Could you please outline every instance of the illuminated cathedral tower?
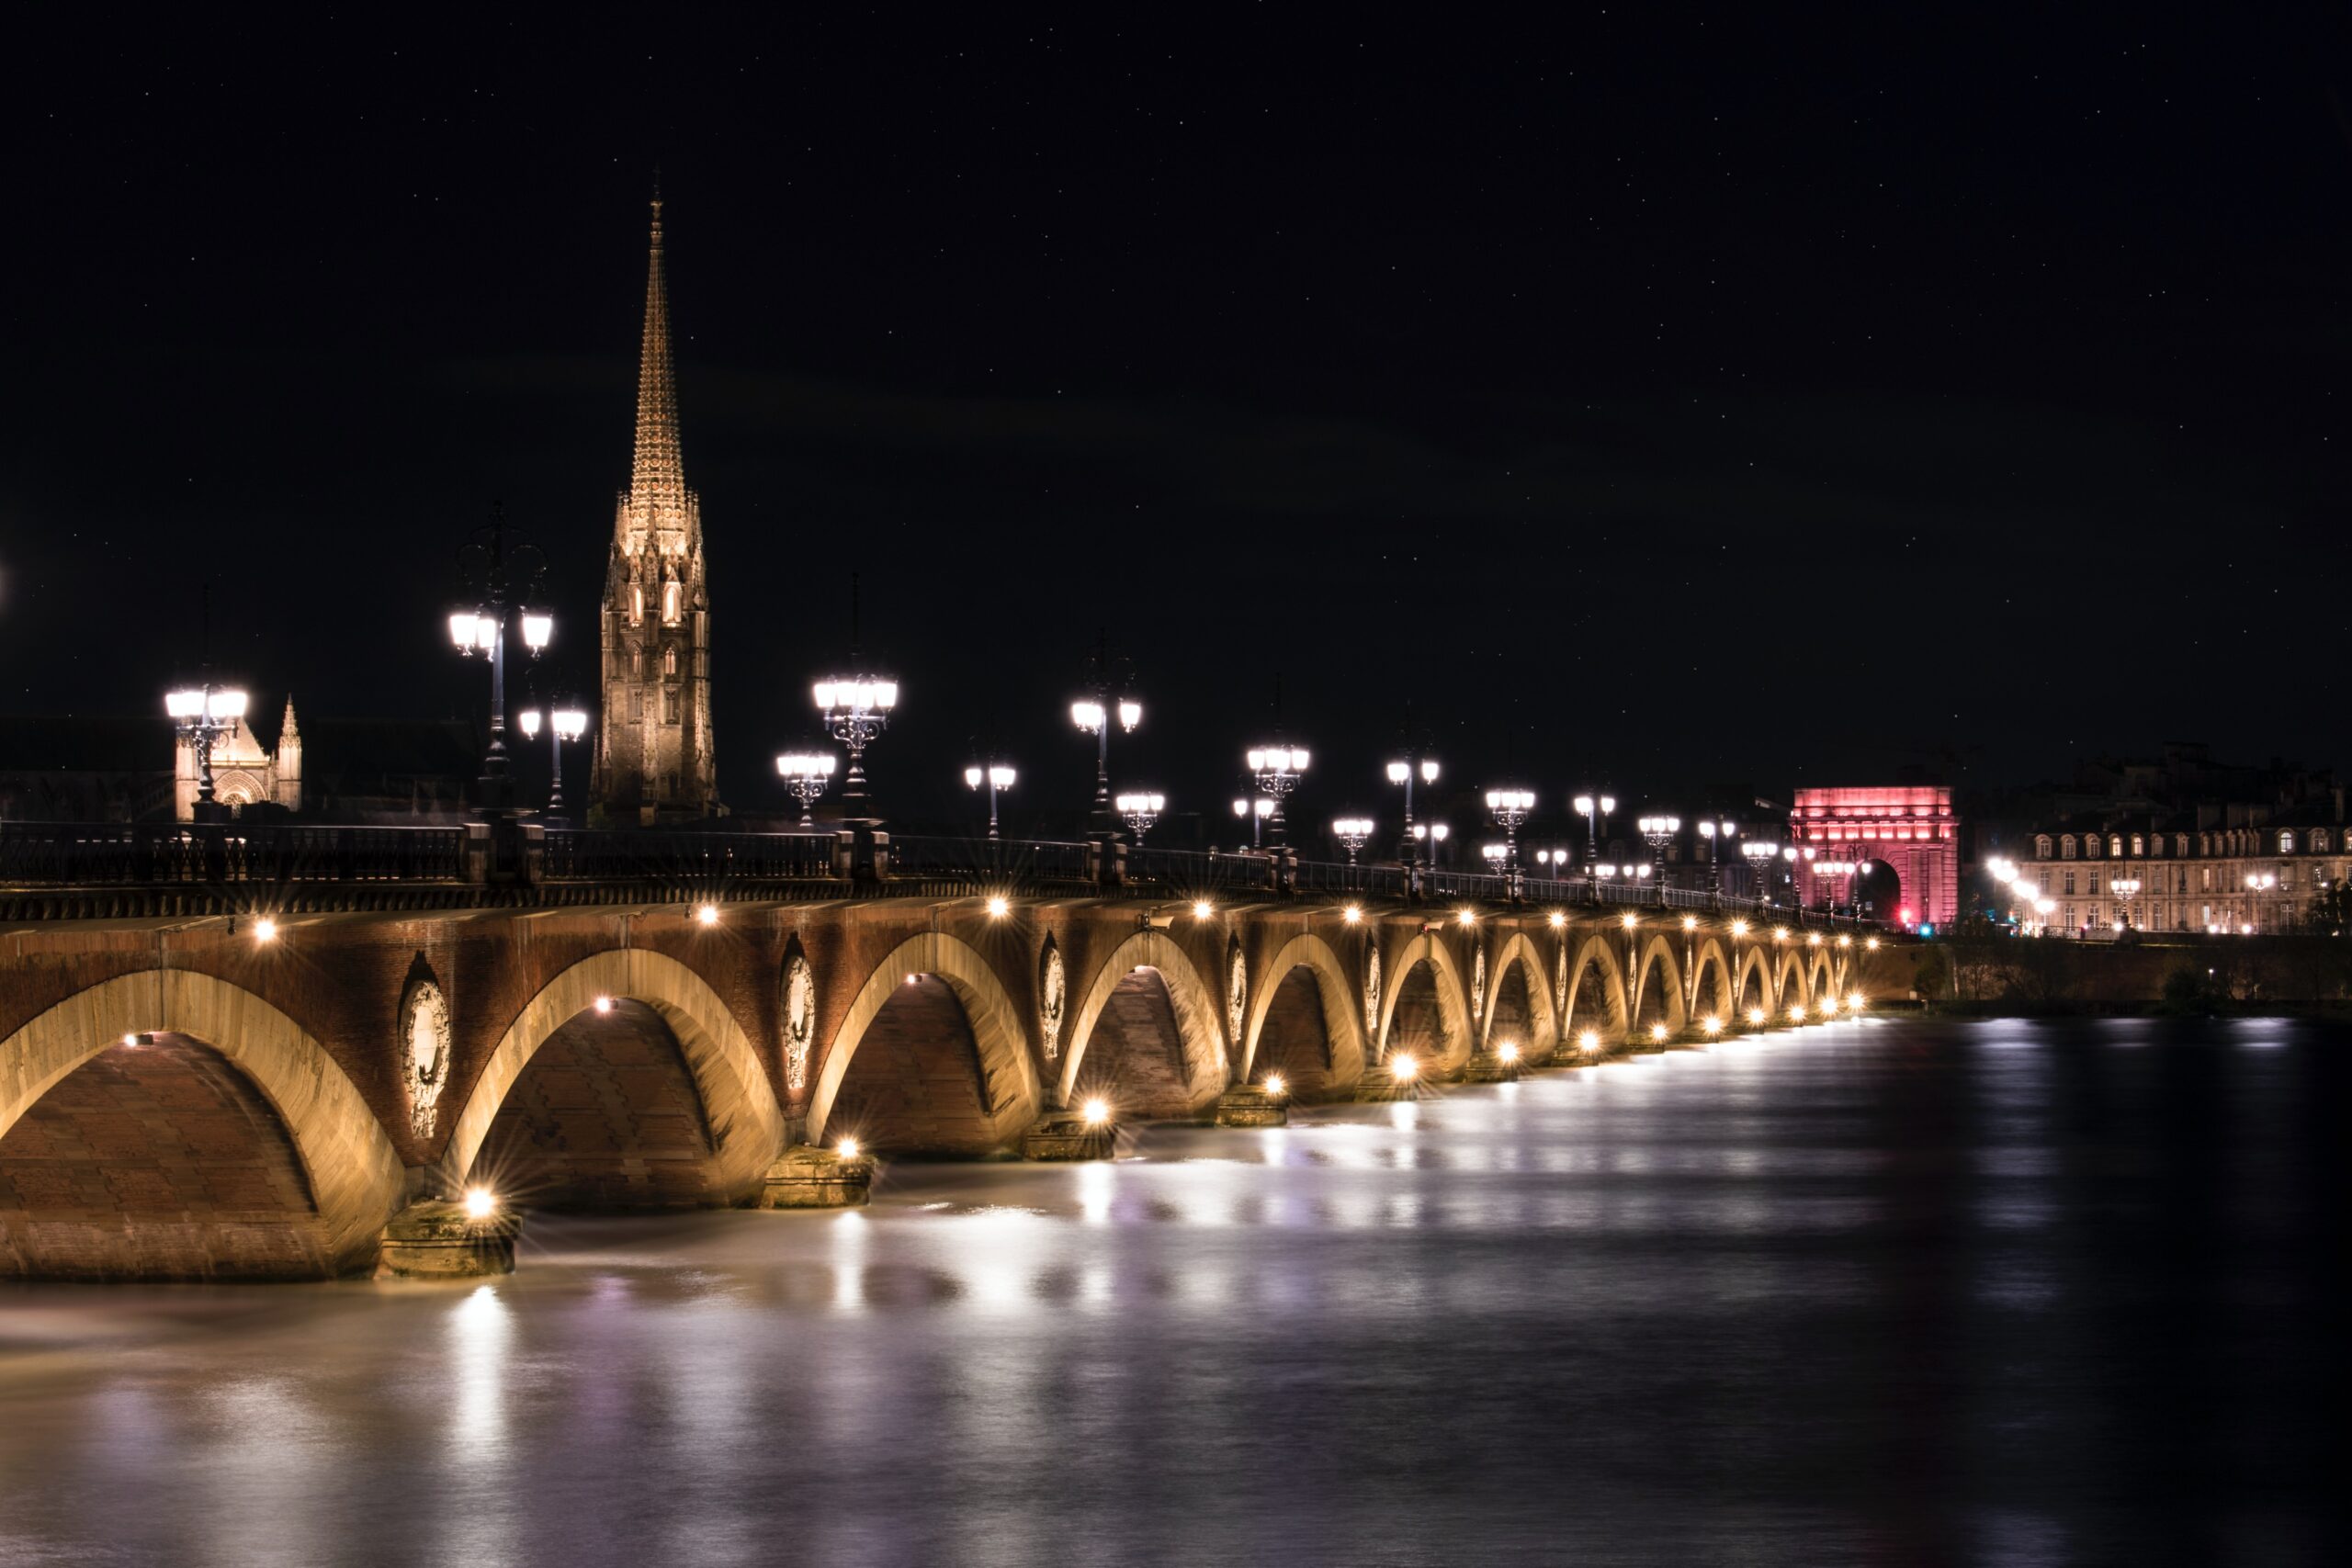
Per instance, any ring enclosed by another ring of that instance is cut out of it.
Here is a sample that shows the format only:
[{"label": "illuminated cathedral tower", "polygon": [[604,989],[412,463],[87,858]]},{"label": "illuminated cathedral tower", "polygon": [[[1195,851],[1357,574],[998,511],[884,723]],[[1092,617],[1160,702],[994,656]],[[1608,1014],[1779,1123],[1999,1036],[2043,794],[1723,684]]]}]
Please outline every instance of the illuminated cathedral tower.
[{"label": "illuminated cathedral tower", "polygon": [[633,468],[629,489],[618,498],[602,622],[603,701],[592,786],[594,798],[616,825],[719,815],[709,695],[709,617],[698,496],[684,485],[666,286],[661,196],[651,201],[651,231]]}]

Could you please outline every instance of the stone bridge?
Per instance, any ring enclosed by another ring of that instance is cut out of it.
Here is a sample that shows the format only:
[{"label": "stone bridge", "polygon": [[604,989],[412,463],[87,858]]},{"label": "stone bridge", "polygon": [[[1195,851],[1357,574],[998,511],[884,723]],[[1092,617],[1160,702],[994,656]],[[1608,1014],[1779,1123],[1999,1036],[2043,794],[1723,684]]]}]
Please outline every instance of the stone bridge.
[{"label": "stone bridge", "polygon": [[1213,1117],[1221,1100],[1305,1101],[1419,1092],[1426,1086],[1704,1040],[1713,1021],[1785,1025],[1860,992],[1901,995],[1909,972],[1878,937],[1776,914],[1532,898],[1521,884],[1490,899],[1329,896],[1291,886],[1042,889],[1013,875],[808,887],[743,878],[453,884],[440,877],[210,880],[1,887],[0,1276],[64,1278],[322,1278],[374,1267],[395,1215],[481,1188],[514,1209],[660,1209],[753,1204],[847,1138],[881,1154],[978,1156],[1017,1149],[1061,1113],[1098,1100],[1118,1122]]}]

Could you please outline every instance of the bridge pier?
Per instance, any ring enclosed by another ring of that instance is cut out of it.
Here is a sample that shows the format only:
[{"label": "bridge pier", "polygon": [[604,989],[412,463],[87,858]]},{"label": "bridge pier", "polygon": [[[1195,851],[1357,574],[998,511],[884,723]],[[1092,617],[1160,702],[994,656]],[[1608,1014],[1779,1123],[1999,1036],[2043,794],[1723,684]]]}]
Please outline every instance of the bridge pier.
[{"label": "bridge pier", "polygon": [[487,1214],[474,1213],[462,1202],[431,1199],[404,1207],[383,1229],[376,1277],[437,1280],[474,1279],[513,1273],[521,1220],[513,1210],[501,1206]]},{"label": "bridge pier", "polygon": [[1216,1126],[1231,1128],[1263,1128],[1286,1126],[1288,1119],[1287,1097],[1272,1095],[1258,1084],[1242,1084],[1226,1092],[1215,1103],[1214,1120]]},{"label": "bridge pier", "polygon": [[1513,1047],[1513,1054],[1508,1057],[1499,1051],[1481,1050],[1473,1053],[1461,1070],[1460,1080],[1466,1083],[1489,1083],[1516,1082],[1521,1076],[1521,1063]]},{"label": "bridge pier", "polygon": [[786,1149],[763,1173],[758,1206],[767,1210],[827,1209],[865,1206],[868,1201],[874,1168],[873,1158],[799,1144]]},{"label": "bridge pier", "polygon": [[1024,1131],[1020,1139],[1020,1154],[1023,1159],[1050,1162],[1100,1160],[1112,1158],[1115,1149],[1115,1125],[1110,1120],[1080,1112],[1060,1111],[1047,1114]]}]

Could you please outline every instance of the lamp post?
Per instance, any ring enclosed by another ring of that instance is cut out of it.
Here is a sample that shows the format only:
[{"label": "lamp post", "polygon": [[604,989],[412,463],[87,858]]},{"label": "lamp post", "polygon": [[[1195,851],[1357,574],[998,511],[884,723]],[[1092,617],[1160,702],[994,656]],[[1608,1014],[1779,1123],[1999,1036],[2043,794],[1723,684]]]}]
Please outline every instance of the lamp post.
[{"label": "lamp post", "polygon": [[213,686],[209,678],[200,686],[166,693],[165,710],[178,735],[190,742],[197,768],[198,793],[191,818],[197,821],[216,821],[225,814],[216,801],[210,753],[216,737],[234,730],[247,710],[247,694],[241,690]]},{"label": "lamp post", "polygon": [[813,828],[812,805],[822,795],[836,767],[837,759],[830,752],[796,752],[777,755],[775,765],[788,793],[800,804],[799,828],[805,829]]},{"label": "lamp post", "polygon": [[1737,832],[1736,824],[1728,819],[1700,819],[1696,829],[1705,843],[1710,891],[1719,900],[1724,893],[1716,856],[1716,841],[1719,836],[1727,852],[1731,841]]},{"label": "lamp post", "polygon": [[1122,793],[1115,797],[1114,807],[1138,843],[1164,809],[1165,795],[1157,792]]},{"label": "lamp post", "polygon": [[988,792],[989,810],[988,838],[991,842],[1000,840],[998,800],[1001,792],[1012,786],[1015,781],[1015,770],[1012,766],[998,762],[967,766],[963,772],[967,786],[976,791],[985,787]]},{"label": "lamp post", "polygon": [[1615,809],[1617,803],[1614,797],[1604,795],[1583,794],[1575,797],[1571,803],[1574,809],[1588,819],[1588,839],[1585,856],[1589,881],[1593,884],[1597,897],[1597,874],[1599,845],[1607,816]]},{"label": "lamp post", "polygon": [[2249,893],[2249,910],[2256,918],[2256,924],[2262,924],[2262,896],[2276,887],[2278,878],[2274,873],[2247,874],[2245,880]]},{"label": "lamp post", "polygon": [[1440,761],[1432,757],[1409,755],[1387,763],[1385,771],[1389,782],[1402,785],[1404,790],[1404,817],[1400,846],[1402,856],[1408,867],[1412,864],[1420,836],[1415,833],[1412,811],[1413,784],[1417,776],[1423,784],[1434,784],[1440,774]]},{"label": "lamp post", "polygon": [[1768,840],[1747,840],[1741,843],[1740,850],[1750,864],[1756,899],[1759,907],[1770,903],[1768,875],[1770,863],[1779,856],[1779,846]]},{"label": "lamp post", "polygon": [[505,714],[504,694],[506,626],[510,612],[520,611],[521,630],[529,656],[535,660],[552,639],[553,615],[541,605],[546,570],[545,554],[505,524],[503,509],[494,508],[492,522],[476,530],[458,556],[461,581],[474,592],[475,607],[452,611],[447,618],[451,639],[462,657],[485,656],[491,670],[491,705],[488,743],[480,783],[482,807],[495,812],[511,807],[512,786],[504,744]]},{"label": "lamp post", "polygon": [[844,821],[868,820],[865,815],[869,806],[863,759],[865,749],[886,728],[899,694],[896,681],[886,677],[860,674],[822,678],[813,684],[813,700],[828,733],[847,750],[850,761],[844,782],[842,803]]},{"label": "lamp post", "polygon": [[1680,829],[1680,818],[1671,815],[1646,815],[1638,818],[1638,831],[1652,849],[1659,899],[1662,905],[1666,900],[1666,881],[1664,852]]},{"label": "lamp post", "polygon": [[1336,818],[1331,825],[1333,833],[1346,850],[1349,866],[1354,866],[1363,844],[1372,837],[1375,825],[1371,818],[1356,817]]},{"label": "lamp post", "polygon": [[1485,802],[1497,825],[1502,828],[1506,834],[1504,860],[1508,870],[1515,872],[1517,867],[1516,832],[1532,809],[1535,798],[1533,791],[1507,787],[1486,791]]},{"label": "lamp post", "polygon": [[1272,841],[1279,846],[1285,842],[1285,821],[1282,802],[1295,788],[1309,761],[1308,750],[1302,747],[1293,747],[1278,744],[1250,748],[1245,757],[1261,795],[1272,801],[1268,827]]},{"label": "lamp post", "polygon": [[2136,878],[2114,879],[2110,886],[2120,905],[2119,930],[2127,931],[2131,929],[2131,906],[2143,886],[2141,880]]},{"label": "lamp post", "polygon": [[[588,726],[588,715],[575,704],[568,703],[556,706],[548,716],[551,749],[551,788],[546,820],[551,826],[562,826],[563,801],[561,793],[562,778],[561,746],[566,739],[578,740]],[[542,727],[542,715],[537,708],[530,708],[517,716],[526,738],[536,739]]]},{"label": "lamp post", "polygon": [[1262,848],[1262,826],[1276,809],[1275,802],[1265,796],[1259,796],[1234,799],[1233,813],[1238,818],[1249,818],[1251,826],[1253,850]]},{"label": "lamp post", "polygon": [[1092,818],[1095,832],[1108,835],[1116,830],[1107,776],[1107,745],[1114,716],[1123,732],[1130,733],[1141,724],[1142,705],[1138,698],[1124,694],[1113,699],[1106,659],[1097,651],[1091,694],[1071,703],[1069,711],[1073,722],[1081,732],[1093,736],[1097,741],[1097,772]]},{"label": "lamp post", "polygon": [[1417,824],[1412,829],[1411,837],[1417,845],[1427,841],[1429,847],[1428,863],[1432,869],[1436,865],[1439,849],[1450,837],[1450,826],[1442,821],[1429,824]]}]

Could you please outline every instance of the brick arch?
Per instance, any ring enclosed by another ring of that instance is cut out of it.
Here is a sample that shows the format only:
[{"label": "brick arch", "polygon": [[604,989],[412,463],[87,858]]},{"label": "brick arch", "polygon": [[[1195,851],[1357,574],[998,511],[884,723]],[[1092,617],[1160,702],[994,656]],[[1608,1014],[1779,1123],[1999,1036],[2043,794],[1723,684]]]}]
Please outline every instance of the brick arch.
[{"label": "brick arch", "polygon": [[1630,997],[1623,963],[1616,951],[1617,935],[1612,930],[1591,934],[1575,946],[1568,992],[1567,1014],[1562,1027],[1573,1034],[1578,1002],[1583,999],[1586,976],[1597,968],[1600,977],[1600,998],[1606,1015],[1605,1034],[1620,1043],[1628,1037],[1631,1027]]},{"label": "brick arch", "polygon": [[1749,1008],[1761,1006],[1769,1014],[1775,1010],[1776,996],[1771,971],[1760,944],[1751,944],[1741,955],[1736,965],[1735,1006],[1743,1013]]},{"label": "brick arch", "polygon": [[1814,958],[1807,967],[1808,990],[1812,996],[1820,997],[1834,993],[1836,986],[1835,969],[1826,946],[1814,951]]},{"label": "brick arch", "polygon": [[231,1064],[258,1092],[293,1147],[322,1226],[322,1250],[332,1273],[363,1269],[374,1260],[380,1228],[400,1205],[405,1191],[406,1169],[381,1123],[345,1073],[323,1046],[263,998],[215,976],[178,970],[152,970],[116,977],[65,998],[0,1043],[0,1137],[60,1081],[133,1032],[179,1035]]},{"label": "brick arch", "polygon": [[1327,1082],[1335,1085],[1351,1083],[1362,1075],[1365,1056],[1357,983],[1329,944],[1319,936],[1303,933],[1283,945],[1254,985],[1255,994],[1246,1018],[1239,1078],[1249,1080],[1259,1054],[1267,1020],[1285,982],[1295,973],[1304,970],[1313,980],[1329,1053]]},{"label": "brick arch", "polygon": [[1469,1016],[1468,987],[1449,948],[1427,932],[1415,937],[1406,947],[1385,976],[1374,1062],[1385,1061],[1392,1051],[1396,1016],[1412,976],[1424,965],[1429,970],[1440,1024],[1447,1047],[1433,1066],[1442,1070],[1467,1060],[1475,1037]]},{"label": "brick arch", "polygon": [[711,1184],[720,1192],[739,1197],[752,1193],[784,1144],[785,1116],[755,1049],[718,994],[693,970],[668,955],[638,948],[597,953],[561,971],[535,995],[502,1036],[454,1122],[443,1168],[460,1181],[470,1173],[500,1111],[537,1053],[563,1027],[592,1010],[599,996],[633,1001],[652,1010],[673,1040],[693,1079],[712,1151]]},{"label": "brick arch", "polygon": [[1071,1021],[1069,1048],[1057,1089],[1057,1103],[1068,1107],[1080,1081],[1081,1070],[1105,1011],[1123,992],[1131,993],[1136,971],[1156,973],[1182,1056],[1183,1109],[1197,1109],[1225,1089],[1227,1057],[1219,1025],[1220,1004],[1178,944],[1159,929],[1140,931],[1122,943],[1102,963]]},{"label": "brick arch", "polygon": [[1775,1010],[1784,1014],[1791,1005],[1800,1002],[1809,1004],[1811,998],[1804,964],[1800,951],[1790,950],[1782,952],[1775,964]]},{"label": "brick arch", "polygon": [[[1692,1011],[1700,1015],[1712,1014],[1728,1020],[1733,1016],[1735,1000],[1729,963],[1719,941],[1710,935],[1699,946],[1694,979],[1690,990]],[[1714,994],[1715,988],[1720,990],[1720,999]],[[1713,988],[1708,983],[1713,976]]]},{"label": "brick arch", "polygon": [[1671,1032],[1679,1033],[1689,1024],[1681,970],[1673,944],[1664,933],[1654,934],[1638,948],[1640,966],[1632,996],[1631,1015],[1638,1032],[1646,1005],[1654,997],[1658,998],[1660,1013]]},{"label": "brick arch", "polygon": [[1517,931],[1506,941],[1492,964],[1487,996],[1481,1012],[1481,1048],[1491,1045],[1498,1006],[1503,996],[1505,980],[1516,968],[1528,996],[1529,1019],[1527,1037],[1518,1042],[1523,1051],[1538,1056],[1550,1051],[1556,1042],[1558,1023],[1555,1017],[1552,992],[1536,942],[1524,931]]},{"label": "brick arch", "polygon": [[971,945],[944,932],[925,932],[902,942],[872,970],[827,1047],[810,1100],[806,1123],[810,1143],[821,1141],[854,1055],[871,1026],[910,976],[933,977],[951,991],[969,1029],[984,1085],[991,1091],[983,1096],[989,1139],[999,1144],[1009,1140],[1039,1113],[1042,1093],[1021,1013],[988,961]]}]

